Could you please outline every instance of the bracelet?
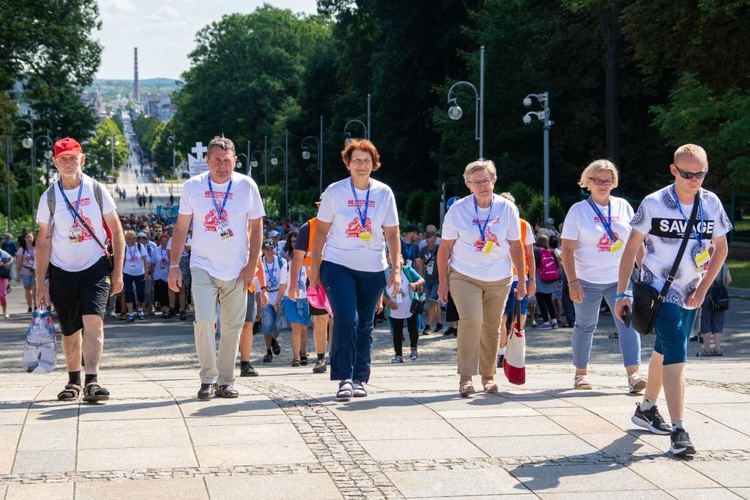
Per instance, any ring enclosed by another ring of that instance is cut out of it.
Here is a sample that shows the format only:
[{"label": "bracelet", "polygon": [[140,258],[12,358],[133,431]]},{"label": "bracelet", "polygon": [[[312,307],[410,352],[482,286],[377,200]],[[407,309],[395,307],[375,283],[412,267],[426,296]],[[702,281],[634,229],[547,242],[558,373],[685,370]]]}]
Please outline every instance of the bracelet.
[{"label": "bracelet", "polygon": [[169,270],[175,269],[179,268],[179,264],[170,264],[169,266]]},{"label": "bracelet", "polygon": [[575,280],[568,282],[568,286],[569,286],[578,282],[580,280],[576,279]]},{"label": "bracelet", "polygon": [[626,291],[616,295],[615,298],[617,300],[621,298],[632,298],[632,292],[630,292]]}]

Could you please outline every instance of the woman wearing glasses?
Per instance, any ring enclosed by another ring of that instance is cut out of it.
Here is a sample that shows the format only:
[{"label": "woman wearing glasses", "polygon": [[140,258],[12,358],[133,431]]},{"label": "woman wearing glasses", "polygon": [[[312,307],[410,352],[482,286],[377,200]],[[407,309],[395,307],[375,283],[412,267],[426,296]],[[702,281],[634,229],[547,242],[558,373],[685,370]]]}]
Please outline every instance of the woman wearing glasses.
[{"label": "woman wearing glasses", "polygon": [[[479,159],[466,166],[463,179],[472,194],[455,202],[445,216],[437,259],[439,280],[438,293],[440,301],[447,302],[449,290],[460,316],[458,324],[458,356],[459,392],[463,398],[475,393],[472,378],[478,371],[485,392],[498,392],[498,387],[494,380],[501,315],[508,297],[512,280],[512,265],[517,269],[525,269],[521,239],[519,211],[513,203],[492,192],[497,176],[493,161]],[[526,295],[525,280],[519,280],[516,293],[519,298]]]},{"label": "woman wearing glasses", "polygon": [[[610,309],[614,312],[620,260],[631,229],[630,222],[634,214],[632,207],[625,199],[611,196],[611,191],[618,186],[618,172],[612,161],[601,159],[590,163],[583,172],[578,183],[580,187],[588,189],[592,196],[575,204],[570,208],[564,223],[562,235],[562,262],[568,282],[569,293],[575,308],[575,322],[572,335],[573,363],[575,367],[574,389],[591,389],[592,385],[588,377],[587,369],[602,299],[606,300]],[[619,336],[619,344],[628,378],[629,392],[634,393],[644,391],[647,381],[639,374],[641,343],[640,336],[632,326],[627,326],[618,318],[612,315]]]},{"label": "woman wearing glasses", "polygon": [[[309,280],[310,287],[316,289],[321,282],[329,299],[334,319],[330,361],[331,379],[340,381],[336,396],[340,399],[368,396],[364,385],[369,379],[375,309],[386,285],[385,270],[387,266],[385,251],[386,244],[391,255],[400,255],[400,238],[398,217],[394,195],[389,186],[370,177],[381,166],[378,151],[370,141],[357,139],[348,142],[340,155],[351,176],[328,186],[321,199],[313,241]],[[400,264],[395,262],[388,281],[388,290],[400,290]]]}]

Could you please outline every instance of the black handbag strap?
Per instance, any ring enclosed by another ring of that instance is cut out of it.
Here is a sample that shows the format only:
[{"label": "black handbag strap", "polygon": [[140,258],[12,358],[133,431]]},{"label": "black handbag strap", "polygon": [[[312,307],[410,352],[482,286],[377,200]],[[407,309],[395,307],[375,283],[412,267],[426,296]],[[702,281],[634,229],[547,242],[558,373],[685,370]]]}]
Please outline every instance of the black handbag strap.
[{"label": "black handbag strap", "polygon": [[80,215],[78,212],[74,212],[77,218],[81,224],[89,233],[94,239],[100,247],[104,250],[105,254],[109,254],[105,246],[99,240],[91,229]]},{"label": "black handbag strap", "polygon": [[[673,265],[659,295],[659,299],[662,300],[666,297],[667,293],[673,282],[686,248],[697,214],[700,201],[700,190],[696,193],[690,218],[686,226],[681,244]],[[679,199],[675,199],[675,203],[679,203]]]}]

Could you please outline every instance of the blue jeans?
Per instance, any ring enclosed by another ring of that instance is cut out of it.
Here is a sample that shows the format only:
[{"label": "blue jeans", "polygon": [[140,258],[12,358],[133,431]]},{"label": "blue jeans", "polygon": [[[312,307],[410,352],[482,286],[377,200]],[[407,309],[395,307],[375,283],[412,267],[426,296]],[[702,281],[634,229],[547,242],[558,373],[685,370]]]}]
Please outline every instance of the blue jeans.
[{"label": "blue jeans", "polygon": [[334,318],[330,360],[331,380],[341,380],[350,379],[369,382],[375,309],[386,284],[385,273],[381,271],[377,272],[367,272],[354,270],[338,264],[323,261],[320,268],[321,281],[331,305]]},{"label": "blue jeans", "polygon": [[697,309],[688,310],[671,303],[663,303],[660,307],[656,319],[654,329],[656,333],[656,338],[654,344],[654,350],[664,356],[663,365],[676,364],[686,362],[686,356],[689,339],[695,320]]},{"label": "blue jeans", "polygon": [[[578,280],[585,296],[582,303],[574,303],[575,313],[575,321],[571,340],[572,344],[574,366],[579,369],[585,369],[589,363],[593,339],[599,317],[599,312],[602,298],[604,298],[612,311],[614,311],[617,282],[606,284],[595,284],[582,280]],[[641,365],[641,341],[640,336],[633,327],[626,327],[624,323],[613,315],[613,319],[619,335],[619,347],[623,356],[624,366]]]}]

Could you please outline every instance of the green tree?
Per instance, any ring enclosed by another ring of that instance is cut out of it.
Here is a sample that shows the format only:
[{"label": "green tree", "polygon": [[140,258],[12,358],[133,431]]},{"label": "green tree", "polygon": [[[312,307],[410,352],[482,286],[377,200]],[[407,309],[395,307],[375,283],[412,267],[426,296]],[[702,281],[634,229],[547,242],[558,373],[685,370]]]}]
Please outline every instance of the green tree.
[{"label": "green tree", "polygon": [[85,147],[85,151],[87,158],[87,162],[85,168],[87,174],[99,180],[104,180],[107,175],[116,175],[118,169],[127,161],[128,153],[125,137],[118,127],[116,122],[112,119],[105,119],[97,128],[94,136]]}]

